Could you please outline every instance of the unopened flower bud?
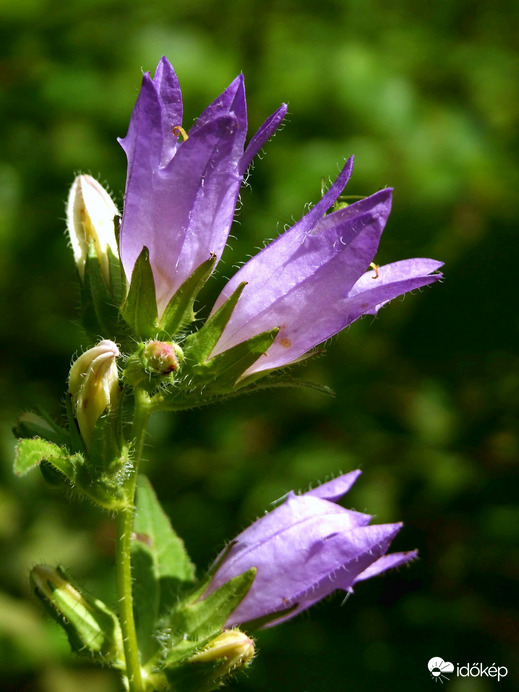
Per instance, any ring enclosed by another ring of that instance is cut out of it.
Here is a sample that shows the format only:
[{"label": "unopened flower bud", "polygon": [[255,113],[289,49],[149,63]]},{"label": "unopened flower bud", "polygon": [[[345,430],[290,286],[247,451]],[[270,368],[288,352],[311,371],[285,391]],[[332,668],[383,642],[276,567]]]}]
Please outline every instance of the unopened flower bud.
[{"label": "unopened flower bud", "polygon": [[183,357],[180,347],[172,342],[150,341],[145,346],[143,353],[143,361],[147,369],[152,372],[159,374],[166,374],[178,370],[179,366],[179,362]]},{"label": "unopened flower bud", "polygon": [[109,405],[112,410],[117,406],[119,395],[119,383],[116,359],[119,355],[119,350],[116,344],[109,340],[104,340],[81,355],[72,365],[69,377],[69,389],[72,399],[72,408],[83,439],[88,449],[96,423]]},{"label": "unopened flower bud", "polygon": [[67,225],[77,267],[81,277],[83,278],[86,259],[92,242],[106,285],[110,287],[110,277],[108,251],[109,247],[114,256],[118,257],[118,251],[115,233],[114,219],[120,214],[110,196],[97,180],[88,175],[79,175],[75,180],[69,193],[67,205]]},{"label": "unopened flower bud", "polygon": [[232,630],[225,630],[211,641],[207,648],[191,657],[188,661],[198,663],[220,663],[216,672],[215,679],[222,677],[239,667],[246,665],[252,660],[255,650],[253,641],[245,634],[236,628]]},{"label": "unopened flower bud", "polygon": [[65,630],[72,648],[76,653],[100,656],[104,661],[108,661],[115,667],[122,667],[124,658],[122,639],[119,622],[115,614],[100,600],[81,592],[62,567],[53,568],[47,565],[38,565],[31,570],[30,577],[31,586],[50,614]]},{"label": "unopened flower bud", "polygon": [[184,353],[177,343],[154,340],[146,343],[141,343],[137,351],[128,358],[126,368],[124,372],[124,381],[131,385],[141,387],[150,391],[159,386],[173,382],[176,374],[179,370],[184,360]]}]

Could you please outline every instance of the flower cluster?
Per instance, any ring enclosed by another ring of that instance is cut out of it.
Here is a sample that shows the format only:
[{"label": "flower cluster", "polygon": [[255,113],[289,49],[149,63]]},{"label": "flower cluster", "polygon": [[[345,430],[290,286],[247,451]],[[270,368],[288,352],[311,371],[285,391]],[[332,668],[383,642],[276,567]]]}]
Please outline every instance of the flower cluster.
[{"label": "flower cluster", "polygon": [[[168,322],[166,316],[194,299],[221,256],[226,244],[243,176],[256,153],[275,132],[287,112],[284,104],[267,119],[245,148],[247,117],[243,76],[239,77],[203,112],[187,133],[182,126],[182,97],[176,74],[168,61],[162,57],[153,78],[146,72],[126,136],[120,141],[129,162],[119,243],[121,264],[130,283],[130,293],[122,312],[131,324],[140,324],[135,295],[145,293],[139,257],[149,263],[154,320],[139,336],[168,340],[195,318],[193,314]],[[392,189],[384,189],[351,205],[333,209],[352,173],[353,158],[349,159],[333,184],[309,212],[250,260],[225,285],[214,306],[209,321],[222,309],[225,314],[203,348],[193,349],[187,360],[204,366],[242,344],[255,343],[261,335],[269,335],[256,353],[244,361],[242,370],[234,372],[231,385],[291,364],[365,314],[373,315],[393,298],[441,279],[441,262],[424,258],[407,259],[371,269],[391,208]],[[115,246],[106,231],[117,211],[99,191],[99,205],[107,217],[102,225],[98,209],[86,216],[99,219],[106,247]],[[92,201],[94,189],[89,179],[73,187],[75,198],[81,191],[81,210]],[[74,247],[78,247],[75,217],[71,211],[69,221]]]},{"label": "flower cluster", "polygon": [[379,266],[373,263],[391,209],[392,189],[384,189],[349,206],[338,199],[352,174],[353,158],[348,159],[334,182],[306,214],[240,268],[223,288],[204,324],[195,324],[195,300],[220,259],[226,245],[244,176],[254,157],[276,131],[287,113],[283,103],[247,142],[247,113],[243,75],[238,76],[186,132],[182,123],[182,97],[177,77],[167,58],[162,58],[153,77],[145,73],[126,136],[119,140],[129,162],[122,216],[104,188],[88,174],[76,177],[67,204],[68,229],[80,279],[83,326],[97,343],[76,358],[71,367],[66,402],[67,426],[56,425],[49,417],[29,414],[19,422],[15,470],[20,476],[36,466],[57,486],[68,483],[79,495],[118,515],[116,543],[118,612],[80,590],[63,569],[40,565],[32,571],[32,589],[67,633],[73,649],[120,670],[129,692],[145,692],[156,689],[186,692],[213,690],[254,657],[254,642],[237,625],[249,631],[286,621],[338,589],[349,593],[357,583],[414,559],[416,552],[386,553],[402,524],[371,525],[371,515],[342,508],[338,503],[361,472],[353,471],[298,496],[291,491],[283,503],[243,531],[219,556],[205,581],[196,583],[194,567],[146,478],[138,473],[148,419],[153,411],[183,410],[255,389],[258,378],[265,377],[261,386],[291,384],[291,379],[274,371],[302,360],[316,347],[364,315],[374,315],[393,298],[440,280],[440,262],[419,257]]}]

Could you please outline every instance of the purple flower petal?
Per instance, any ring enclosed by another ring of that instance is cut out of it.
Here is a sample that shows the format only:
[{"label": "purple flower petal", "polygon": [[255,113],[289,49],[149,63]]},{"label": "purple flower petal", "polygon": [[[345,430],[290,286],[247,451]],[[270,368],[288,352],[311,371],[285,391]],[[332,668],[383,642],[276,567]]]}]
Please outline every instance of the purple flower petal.
[{"label": "purple flower petal", "polygon": [[[134,264],[145,242],[150,252],[150,261],[154,275],[159,313],[163,310],[172,296],[195,269],[213,254],[220,257],[227,239],[227,234],[233,219],[236,200],[241,180],[236,171],[236,164],[232,157],[234,137],[238,127],[236,119],[231,116],[222,116],[201,127],[182,144],[167,167],[153,169],[151,186],[149,179],[141,180],[138,189],[134,182],[134,194],[126,196],[121,237],[121,253],[125,269]],[[143,166],[138,172],[142,175],[145,170]],[[221,228],[228,229],[223,235]],[[149,195],[149,204],[144,203]],[[138,228],[140,233],[131,233]]]},{"label": "purple flower petal", "polygon": [[[161,165],[166,165],[170,161],[178,147],[178,139],[173,132],[174,125],[182,125],[182,97],[178,79],[170,63],[163,57],[160,61],[153,80],[148,73],[144,74],[140,93],[133,111],[127,135],[118,140],[126,154],[129,162],[128,173],[128,178],[134,167],[139,168],[142,164],[146,165],[148,156],[152,158],[153,165],[157,165],[157,156],[159,156]],[[133,159],[137,153],[137,160]]]},{"label": "purple flower petal", "polygon": [[253,158],[260,150],[279,127],[286,114],[287,110],[286,104],[282,104],[282,106],[270,116],[263,124],[250,141],[240,161],[240,173],[244,175]]},{"label": "purple flower petal", "polygon": [[290,493],[286,501],[281,505],[269,513],[265,514],[261,519],[249,527],[236,538],[229,549],[224,550],[216,560],[215,565],[224,555],[226,565],[231,565],[238,556],[243,557],[243,553],[253,547],[266,543],[289,527],[294,527],[314,519],[320,520],[323,516],[340,515],[341,525],[350,529],[369,524],[371,516],[363,513],[347,510],[340,506],[313,496],[308,493],[300,496]]},{"label": "purple flower petal", "polygon": [[198,129],[211,121],[224,115],[234,115],[239,123],[240,135],[239,140],[243,149],[247,130],[247,115],[245,93],[245,88],[243,75],[240,75],[234,79],[224,92],[213,101],[202,113],[197,119],[190,130],[190,136],[196,133]]},{"label": "purple flower petal", "polygon": [[367,272],[360,277],[350,292],[348,299],[350,310],[349,323],[365,314],[376,314],[381,307],[394,298],[415,289],[432,283],[442,278],[440,274],[432,274],[442,267],[443,263],[435,260],[423,258],[416,258],[408,260],[404,260],[378,267],[378,278],[373,270]]},{"label": "purple flower petal", "polygon": [[390,569],[396,568],[417,558],[418,554],[418,550],[387,554],[377,560],[355,578],[354,583],[366,580],[370,578],[378,575]]},{"label": "purple flower petal", "polygon": [[182,95],[177,76],[168,60],[164,56],[158,64],[153,81],[158,93],[161,112],[163,147],[161,163],[164,167],[169,162],[178,148],[178,139],[173,132],[173,124],[181,125],[183,113],[182,102]]},{"label": "purple flower petal", "polygon": [[362,473],[360,470],[355,470],[316,487],[305,493],[305,496],[319,497],[330,502],[336,502],[344,496],[352,487]]},{"label": "purple flower petal", "polygon": [[[247,130],[247,116],[243,75],[238,76],[221,95],[205,109],[190,130],[186,141],[180,141],[175,127],[182,124],[182,101],[180,89],[174,70],[166,59],[162,57],[153,79],[145,73],[126,137],[120,141],[128,159],[128,173],[120,240],[121,258],[125,272],[130,277],[137,258],[144,247],[148,248],[156,291],[159,317],[171,298],[185,281],[199,266],[213,255],[219,260],[225,246],[233,219],[238,195],[243,176],[244,147]],[[274,114],[263,129],[253,148],[271,134],[281,119]]]}]

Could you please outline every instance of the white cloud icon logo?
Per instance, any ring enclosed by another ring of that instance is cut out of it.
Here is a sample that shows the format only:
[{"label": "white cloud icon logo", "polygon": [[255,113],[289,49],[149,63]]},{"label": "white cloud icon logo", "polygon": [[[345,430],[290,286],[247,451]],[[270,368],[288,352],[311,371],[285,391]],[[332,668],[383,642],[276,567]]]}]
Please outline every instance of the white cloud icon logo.
[{"label": "white cloud icon logo", "polygon": [[445,674],[454,672],[454,663],[444,661],[441,657],[434,657],[429,660],[428,664],[428,668],[433,678],[436,681],[440,680],[441,682],[448,679]]}]

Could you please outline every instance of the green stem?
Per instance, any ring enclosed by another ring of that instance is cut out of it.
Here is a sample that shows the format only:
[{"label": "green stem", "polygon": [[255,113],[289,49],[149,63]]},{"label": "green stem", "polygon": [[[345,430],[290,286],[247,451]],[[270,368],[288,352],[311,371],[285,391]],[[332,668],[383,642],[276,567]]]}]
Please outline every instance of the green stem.
[{"label": "green stem", "polygon": [[122,631],[126,665],[126,673],[130,692],[144,692],[144,689],[133,608],[132,591],[131,556],[131,545],[133,528],[135,495],[139,464],[142,454],[147,423],[150,413],[148,396],[141,390],[135,390],[135,406],[132,430],[134,442],[134,452],[132,462],[131,472],[126,484],[127,506],[119,512],[117,519],[116,554],[116,569],[120,622]]}]

